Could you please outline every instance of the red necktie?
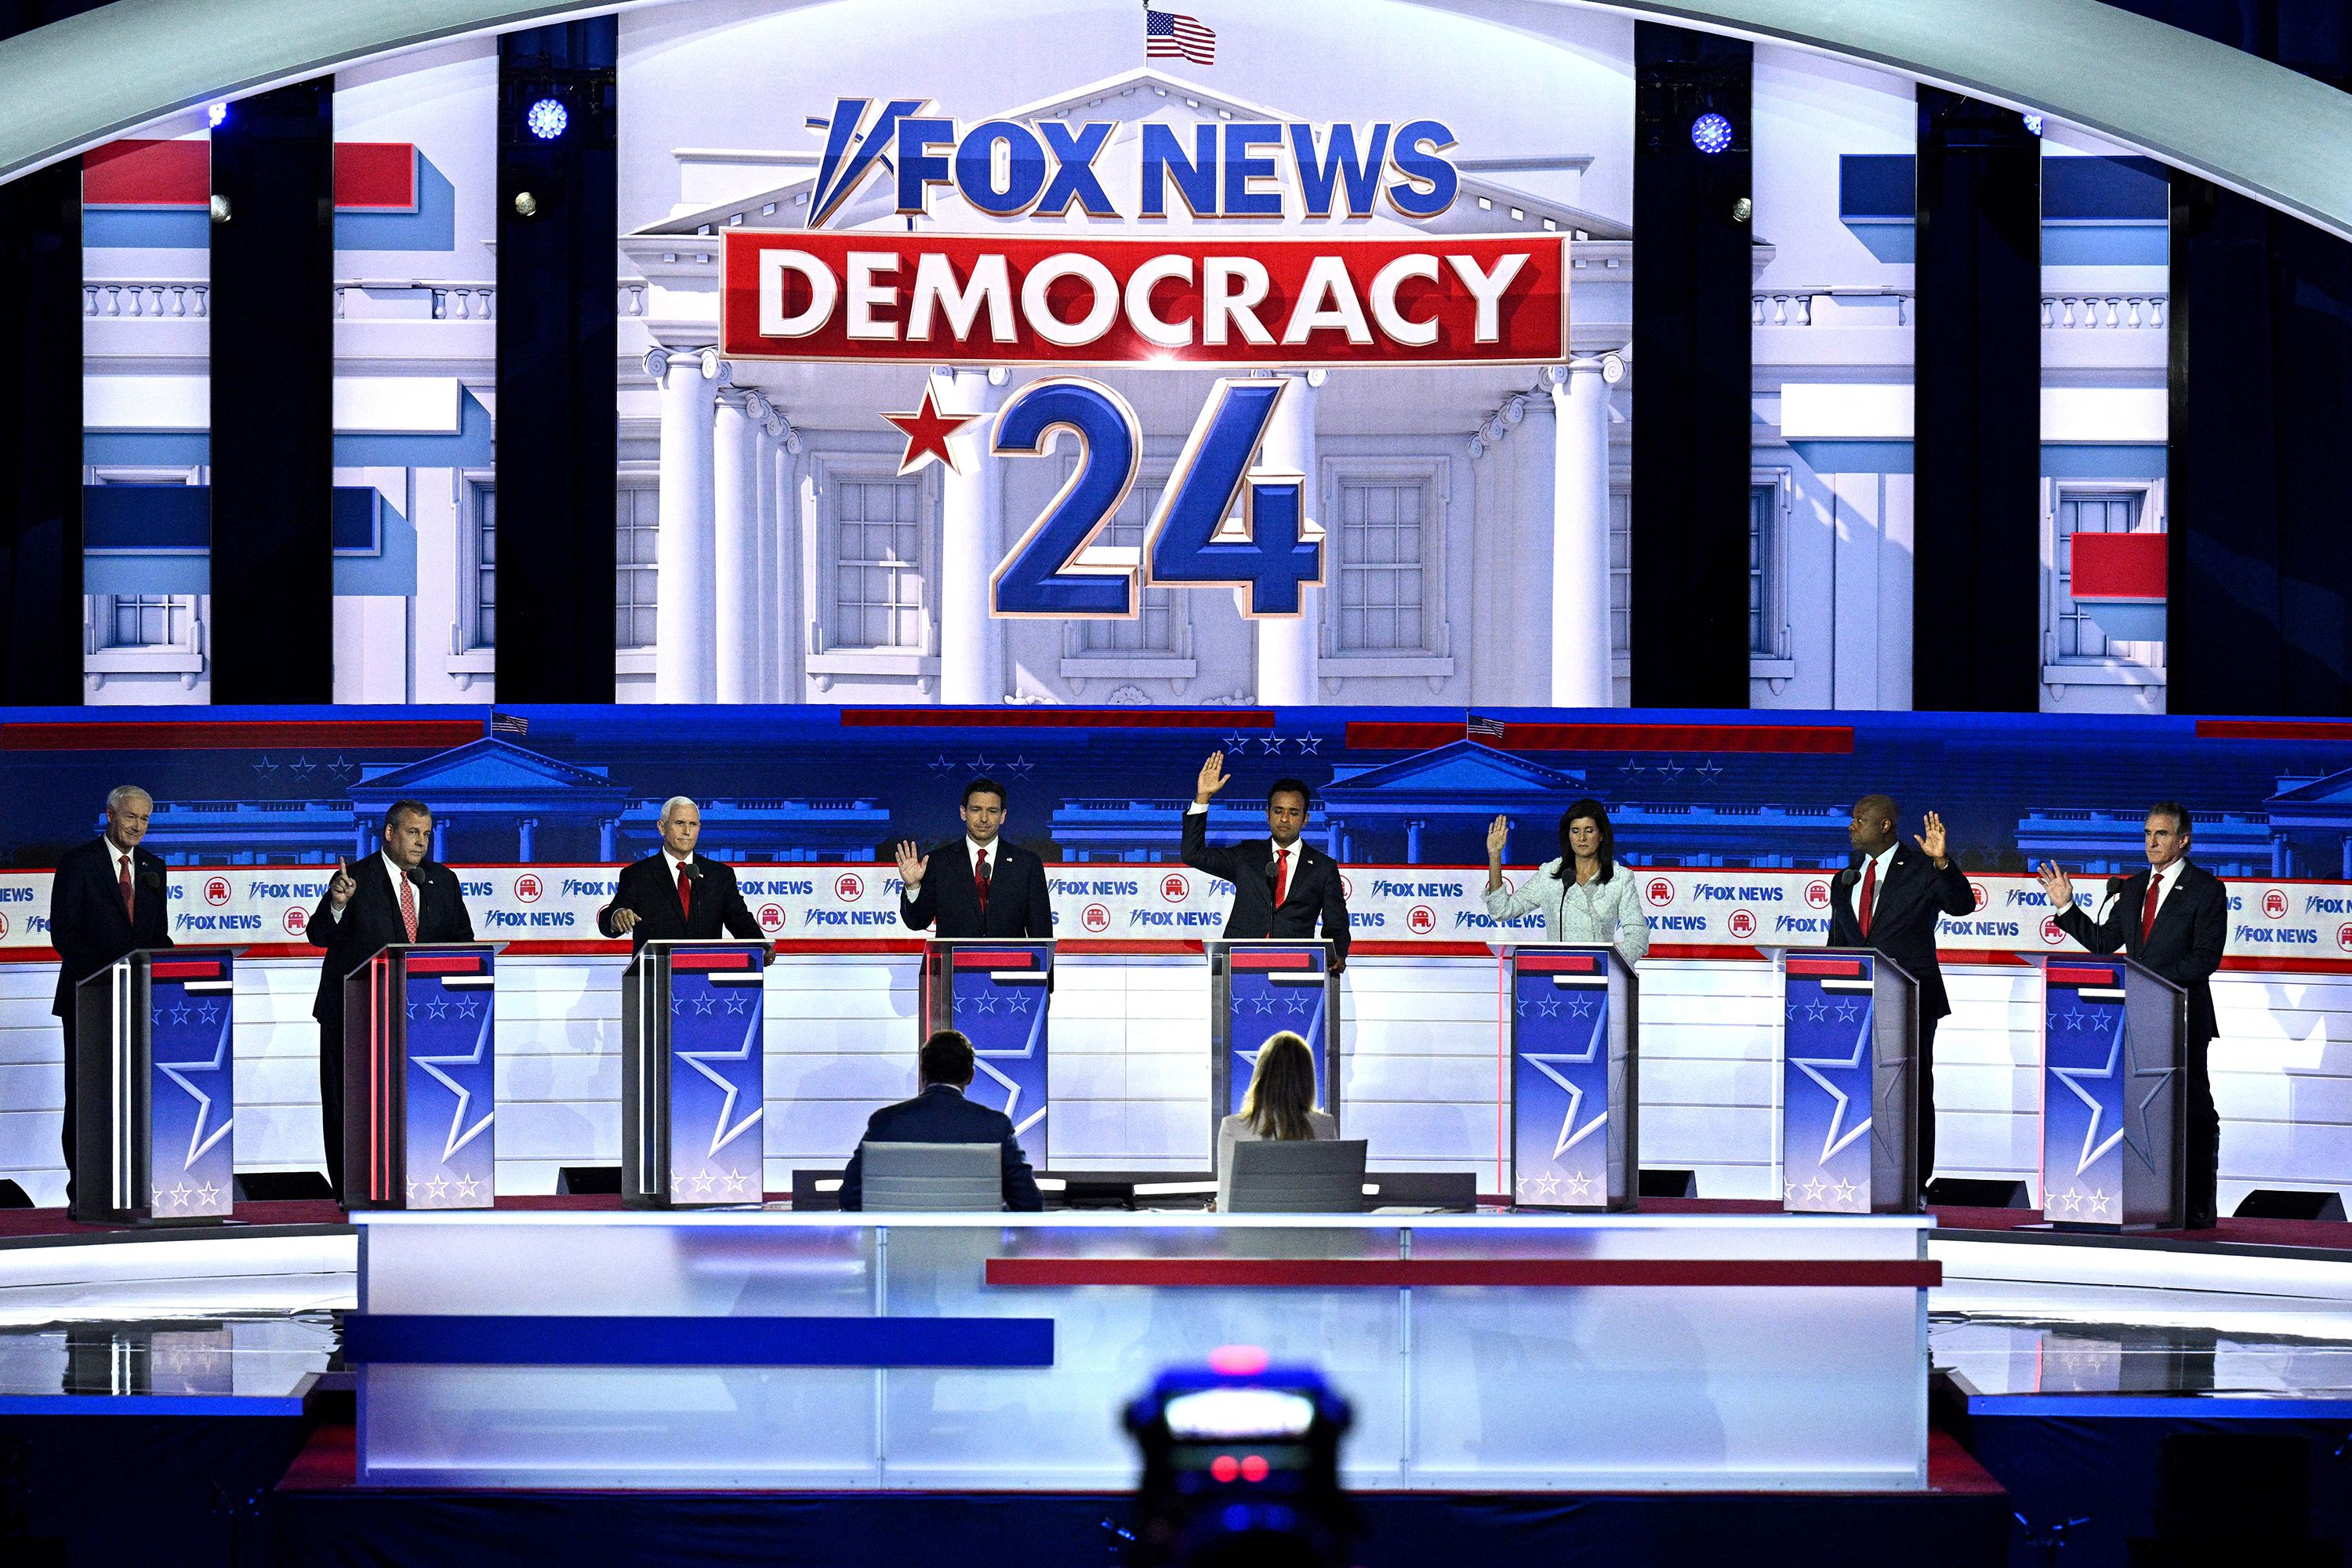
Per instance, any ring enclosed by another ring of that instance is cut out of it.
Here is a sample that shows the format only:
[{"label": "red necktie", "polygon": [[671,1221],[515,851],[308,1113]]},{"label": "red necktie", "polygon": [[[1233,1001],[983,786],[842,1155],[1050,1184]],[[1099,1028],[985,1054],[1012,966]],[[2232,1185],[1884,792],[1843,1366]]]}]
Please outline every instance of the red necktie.
[{"label": "red necktie", "polygon": [[414,884],[404,872],[400,877],[402,915],[408,942],[414,944],[417,940],[417,914]]},{"label": "red necktie", "polygon": [[1277,849],[1277,874],[1274,900],[1274,907],[1278,910],[1286,898],[1289,848]]},{"label": "red necktie", "polygon": [[2151,931],[2157,914],[2163,884],[2161,875],[2152,871],[2143,906],[2142,930],[2140,934],[2141,943],[2145,944]]},{"label": "red necktie", "polygon": [[989,899],[991,879],[986,850],[982,848],[979,851],[975,863],[974,876],[976,899],[984,916]]},{"label": "red necktie", "polygon": [[1874,857],[1866,860],[1857,912],[1857,921],[1860,932],[1864,936],[1868,934],[1874,899],[1876,860]]},{"label": "red necktie", "polygon": [[121,856],[120,864],[119,889],[127,917],[135,922],[134,895],[130,856],[126,853]]},{"label": "red necktie", "polygon": [[691,907],[691,882],[683,861],[677,866],[677,884],[682,916],[690,921]]}]

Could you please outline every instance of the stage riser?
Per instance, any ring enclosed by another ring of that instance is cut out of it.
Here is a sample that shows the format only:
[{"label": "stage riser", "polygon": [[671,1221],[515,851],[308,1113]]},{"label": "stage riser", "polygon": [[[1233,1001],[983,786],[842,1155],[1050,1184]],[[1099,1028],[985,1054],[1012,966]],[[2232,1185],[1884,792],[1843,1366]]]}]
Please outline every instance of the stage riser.
[{"label": "stage riser", "polygon": [[[1062,960],[1055,1001],[1055,1163],[1066,1168],[1206,1168],[1208,977],[1201,959],[1070,954]],[[1496,978],[1490,960],[1377,957],[1352,963],[1342,985],[1347,1131],[1370,1140],[1373,1168],[1469,1170],[1496,1192]],[[1642,1164],[1696,1170],[1703,1196],[1759,1199],[1775,1194],[1776,975],[1760,962],[1659,960],[1643,965]],[[2213,1048],[2215,1091],[2223,1116],[2221,1207],[2257,1186],[2352,1188],[2352,979],[2226,975],[2214,983],[2224,1037]],[[785,1191],[793,1167],[838,1167],[875,1107],[912,1092],[918,960],[912,955],[792,955],[779,959],[768,978],[767,1187]],[[539,956],[500,962],[499,1190],[552,1193],[561,1165],[618,1163],[619,958]],[[1938,1031],[1939,1173],[2037,1179],[2040,977],[2028,968],[1978,966],[1948,970],[1955,1012]],[[239,965],[237,1163],[247,1170],[317,1164],[315,963],[267,958]],[[55,1120],[62,1093],[48,967],[0,963],[0,1174],[20,1181],[40,1205],[62,1202]]]}]

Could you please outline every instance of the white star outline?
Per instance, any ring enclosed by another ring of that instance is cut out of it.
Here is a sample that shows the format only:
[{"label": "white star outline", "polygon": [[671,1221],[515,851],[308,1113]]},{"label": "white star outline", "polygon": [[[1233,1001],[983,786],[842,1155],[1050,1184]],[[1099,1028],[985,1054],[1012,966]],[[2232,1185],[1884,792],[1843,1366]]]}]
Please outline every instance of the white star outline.
[{"label": "white star outline", "polygon": [[1824,1163],[1871,1129],[1873,1118],[1865,1117],[1841,1135],[1840,1130],[1850,1103],[1850,1097],[1828,1081],[1817,1068],[1858,1070],[1870,1038],[1873,1007],[1864,1005],[1851,1056],[1847,1059],[1788,1058],[1788,1065],[1797,1068],[1832,1097],[1835,1104],[1818,1163]]},{"label": "white star outline", "polygon": [[[1024,1121],[1016,1112],[1021,1089],[1009,1075],[990,1064],[990,1058],[1007,1060],[1034,1060],[1045,1023],[1047,1009],[1042,1006],[1034,1014],[1026,1038],[1021,1047],[974,1051],[975,1067],[1008,1090],[1003,1110],[1013,1122],[1016,1135],[1025,1133],[1047,1114],[1048,1106],[1041,1105]],[[991,989],[981,994],[982,1011],[992,1011],[998,999],[992,982]]]},{"label": "white star outline", "polygon": [[2052,1066],[2049,1070],[2091,1111],[2074,1174],[2079,1175],[2124,1139],[2125,1131],[2121,1124],[2103,1141],[2098,1141],[2098,1131],[2105,1109],[2101,1102],[2083,1088],[2078,1079],[2113,1079],[2124,1048],[2124,1010],[2119,1006],[2112,1009],[2116,1024],[2105,1066],[2098,1068],[2085,1067],[2065,1068]]},{"label": "white star outline", "polygon": [[206,1137],[205,1125],[212,1104],[211,1098],[194,1086],[185,1075],[192,1072],[221,1072],[230,1051],[231,1020],[224,1016],[212,1058],[208,1061],[155,1062],[153,1067],[193,1098],[197,1107],[196,1120],[191,1131],[188,1152],[182,1168],[192,1171],[197,1160],[230,1133],[234,1121],[234,1110]]},{"label": "white star outline", "polygon": [[757,1009],[750,1015],[740,1045],[733,1050],[676,1051],[676,1059],[686,1063],[723,1091],[724,1100],[713,1125],[711,1141],[706,1157],[711,1157],[763,1119],[764,1107],[755,1107],[742,1121],[730,1126],[729,1121],[740,1092],[739,1087],[707,1064],[713,1061],[746,1061],[751,1059],[754,1042],[763,1017]]},{"label": "white star outline", "polygon": [[1609,1117],[1605,1105],[1600,1113],[1579,1128],[1575,1121],[1585,1092],[1582,1086],[1572,1082],[1551,1064],[1589,1067],[1596,1060],[1602,1038],[1604,1017],[1596,1016],[1582,1052],[1519,1052],[1520,1058],[1560,1088],[1569,1095],[1569,1106],[1558,1134],[1552,1157],[1555,1161],[1605,1124]]},{"label": "white star outline", "polygon": [[[1325,986],[1319,983],[1312,991],[1313,1005],[1304,1024],[1295,1030],[1309,1042],[1311,1049],[1320,1035],[1326,999]],[[1256,1048],[1234,1048],[1234,1054],[1250,1073],[1254,1073],[1257,1057],[1265,1045],[1263,1040]],[[1231,1010],[1234,1016],[1239,1016],[1244,998],[1234,998]],[[1293,999],[1285,999],[1285,1012],[1297,1010],[1288,1005]],[[1269,996],[1267,1005],[1257,1010],[1274,1012]],[[1247,1080],[1245,1075],[1242,1081],[1244,1088]]]},{"label": "white star outline", "polygon": [[470,1091],[440,1069],[445,1067],[478,1067],[482,1062],[491,1032],[492,1017],[484,1016],[470,1055],[410,1056],[411,1062],[450,1090],[455,1097],[451,1123],[441,1159],[445,1165],[459,1151],[492,1124],[495,1115],[495,1105],[469,1128],[463,1126],[470,1100]]}]

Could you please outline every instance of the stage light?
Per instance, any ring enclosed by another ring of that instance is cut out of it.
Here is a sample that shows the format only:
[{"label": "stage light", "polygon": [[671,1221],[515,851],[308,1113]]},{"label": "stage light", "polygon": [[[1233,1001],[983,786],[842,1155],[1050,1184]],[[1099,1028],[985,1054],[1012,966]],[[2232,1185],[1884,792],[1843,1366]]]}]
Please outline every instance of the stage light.
[{"label": "stage light", "polygon": [[2043,117],[2034,113],[2024,113],[2021,118],[2026,130],[2032,135],[2038,138],[2042,137],[2044,126]]},{"label": "stage light", "polygon": [[519,216],[527,219],[535,217],[540,211],[539,204],[533,193],[527,191],[518,192],[513,200],[513,207]]},{"label": "stage light", "polygon": [[537,139],[550,141],[562,137],[568,127],[570,114],[564,105],[555,98],[541,98],[530,105],[525,117],[526,127]]},{"label": "stage light", "polygon": [[1698,117],[1692,124],[1691,136],[1694,146],[1702,153],[1716,154],[1728,150],[1734,139],[1732,124],[1721,114],[1709,111]]},{"label": "stage light", "polygon": [[217,102],[209,106],[206,112],[208,128],[216,129],[222,126],[229,116],[229,105],[225,102]]},{"label": "stage light", "polygon": [[1735,222],[1744,224],[1751,220],[1753,208],[1750,198],[1743,196],[1735,201],[1732,210],[1732,217]]}]

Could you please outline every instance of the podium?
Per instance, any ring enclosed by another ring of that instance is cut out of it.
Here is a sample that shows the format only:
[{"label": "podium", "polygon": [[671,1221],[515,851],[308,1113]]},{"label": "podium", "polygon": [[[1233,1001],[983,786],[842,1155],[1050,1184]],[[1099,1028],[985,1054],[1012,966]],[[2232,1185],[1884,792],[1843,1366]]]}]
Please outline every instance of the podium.
[{"label": "podium", "polygon": [[1510,1160],[1507,1188],[1518,1206],[1623,1211],[1638,1207],[1637,1068],[1638,981],[1612,946],[1532,944],[1507,948],[1503,960],[1511,1057]]},{"label": "podium", "polygon": [[2044,1050],[2042,1086],[2041,1194],[2044,1217],[2059,1227],[2100,1230],[2174,1229],[2185,1224],[2185,1147],[2181,1089],[2186,1058],[2187,994],[2180,987],[2126,958],[2053,956],[2044,959]]},{"label": "podium", "polygon": [[495,957],[502,942],[387,944],[345,978],[344,1173],[347,1209],[488,1209],[495,1190]]},{"label": "podium", "polygon": [[760,1204],[764,1198],[763,984],[770,943],[738,940],[647,941],[625,970],[623,994],[622,1191],[626,1207],[656,1209]]},{"label": "podium", "polygon": [[1916,982],[1901,966],[1874,949],[1779,950],[1783,980],[1784,1047],[1780,1089],[1784,1209],[1796,1212],[1903,1214],[1919,1211],[1919,1185],[1916,1152],[1917,1001]]},{"label": "podium", "polygon": [[79,984],[76,991],[77,1192],[71,1217],[83,1223],[173,1225],[220,1223],[231,1215],[234,1170],[233,947],[136,949]]},{"label": "podium", "polygon": [[1212,1090],[1209,1123],[1210,1161],[1215,1169],[1218,1127],[1223,1117],[1240,1111],[1259,1051],[1270,1036],[1286,1029],[1306,1038],[1312,1057],[1321,1108],[1337,1121],[1342,1117],[1336,1047],[1339,1002],[1338,976],[1330,968],[1330,942],[1318,939],[1210,940],[1203,943],[1212,968]]},{"label": "podium", "polygon": [[921,1027],[924,1037],[941,1028],[955,1028],[971,1040],[977,1075],[969,1093],[974,1100],[1005,1111],[1031,1163],[1039,1171],[1050,1168],[1048,1011],[1055,942],[1049,940],[943,939],[930,941],[925,951],[920,997]]}]

